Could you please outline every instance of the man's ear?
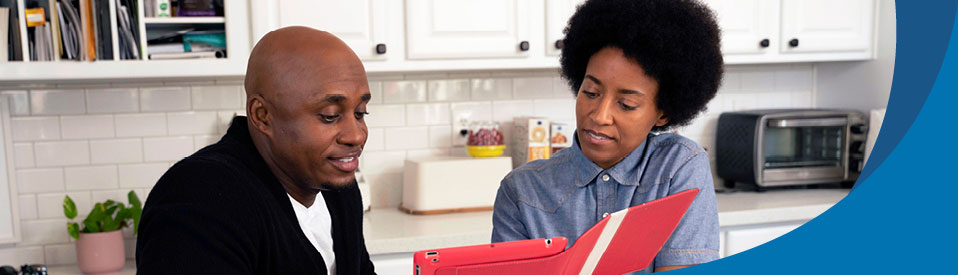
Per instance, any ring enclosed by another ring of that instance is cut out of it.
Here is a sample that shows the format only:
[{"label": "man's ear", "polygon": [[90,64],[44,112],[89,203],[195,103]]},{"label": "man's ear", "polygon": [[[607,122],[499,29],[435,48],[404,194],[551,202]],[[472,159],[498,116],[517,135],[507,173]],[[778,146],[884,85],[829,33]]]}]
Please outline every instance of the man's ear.
[{"label": "man's ear", "polygon": [[260,95],[252,95],[247,102],[247,110],[248,118],[253,128],[268,136],[272,137],[271,119],[271,115],[269,111],[268,106],[264,98]]},{"label": "man's ear", "polygon": [[665,116],[664,112],[660,111],[659,112],[658,116],[659,115],[658,119],[654,125],[660,127],[665,125],[669,122],[669,118]]}]

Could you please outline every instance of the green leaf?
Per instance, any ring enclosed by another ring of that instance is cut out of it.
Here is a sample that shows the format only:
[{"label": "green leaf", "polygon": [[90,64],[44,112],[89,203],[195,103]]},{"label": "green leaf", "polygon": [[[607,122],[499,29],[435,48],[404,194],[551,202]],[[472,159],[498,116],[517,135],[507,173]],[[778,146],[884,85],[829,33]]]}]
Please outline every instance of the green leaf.
[{"label": "green leaf", "polygon": [[116,202],[112,200],[108,200],[104,202],[103,205],[106,208],[108,208],[116,204]]},{"label": "green leaf", "polygon": [[105,210],[105,216],[109,217],[114,215],[114,214],[118,208],[118,205],[114,205],[109,207]]},{"label": "green leaf", "polygon": [[133,220],[134,231],[133,234],[137,234],[138,230],[138,227],[142,213],[142,205],[138,197],[134,191],[130,191],[128,194],[128,198],[131,205],[132,205],[132,209],[130,214]]},{"label": "green leaf", "polygon": [[76,240],[80,239],[79,238],[79,225],[76,223],[72,222],[67,222],[67,227],[68,233]]},{"label": "green leaf", "polygon": [[104,220],[103,225],[102,232],[107,232],[114,231],[118,229],[119,229],[120,222],[116,220],[109,217],[108,217]]},{"label": "green leaf", "polygon": [[64,199],[63,202],[63,207],[65,215],[68,219],[74,219],[77,215],[77,209],[75,204],[73,200],[67,195]]},{"label": "green leaf", "polygon": [[84,232],[94,233],[97,232],[103,232],[102,226],[104,221],[107,217],[105,213],[106,209],[102,203],[96,203],[90,213],[87,217],[83,222],[85,228]]}]

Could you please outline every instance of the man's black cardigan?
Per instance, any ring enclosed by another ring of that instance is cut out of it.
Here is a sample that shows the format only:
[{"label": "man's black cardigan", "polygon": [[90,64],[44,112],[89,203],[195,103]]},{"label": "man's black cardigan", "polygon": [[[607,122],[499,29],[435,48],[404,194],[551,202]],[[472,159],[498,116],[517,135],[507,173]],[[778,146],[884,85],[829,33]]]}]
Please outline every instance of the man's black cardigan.
[{"label": "man's black cardigan", "polygon": [[[327,274],[321,255],[308,240],[300,227],[287,194],[256,149],[249,134],[246,117],[236,117],[232,122],[226,135],[217,143],[209,146],[178,162],[165,173],[151,191],[145,204],[136,245],[137,273],[145,274]],[[337,274],[375,274],[364,243],[362,224],[362,203],[356,184],[342,190],[321,192],[332,218],[332,234]]]}]

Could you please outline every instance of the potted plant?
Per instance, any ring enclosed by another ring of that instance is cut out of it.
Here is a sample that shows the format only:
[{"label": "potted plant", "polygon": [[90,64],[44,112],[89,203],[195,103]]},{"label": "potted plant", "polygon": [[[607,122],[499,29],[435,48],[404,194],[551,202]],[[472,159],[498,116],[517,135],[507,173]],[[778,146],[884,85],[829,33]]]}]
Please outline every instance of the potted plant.
[{"label": "potted plant", "polygon": [[76,252],[79,269],[85,273],[90,274],[113,272],[121,270],[125,262],[125,256],[122,229],[132,225],[134,234],[136,234],[142,210],[142,206],[138,196],[131,190],[128,194],[129,205],[110,200],[95,204],[87,217],[79,224],[72,221],[77,215],[76,205],[70,197],[66,196],[63,202],[63,207],[66,217],[71,220],[67,225],[68,232],[76,241]]}]

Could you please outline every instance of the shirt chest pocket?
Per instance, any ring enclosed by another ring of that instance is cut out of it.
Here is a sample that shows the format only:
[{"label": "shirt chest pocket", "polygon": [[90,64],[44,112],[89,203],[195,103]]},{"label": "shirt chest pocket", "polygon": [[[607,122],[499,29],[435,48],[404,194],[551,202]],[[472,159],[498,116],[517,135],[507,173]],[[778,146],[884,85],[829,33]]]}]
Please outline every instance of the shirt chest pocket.
[{"label": "shirt chest pocket", "polygon": [[639,185],[636,190],[637,193],[646,193],[654,189],[666,187],[667,188],[670,179],[666,177],[647,177],[649,178],[644,178],[640,181]]}]

